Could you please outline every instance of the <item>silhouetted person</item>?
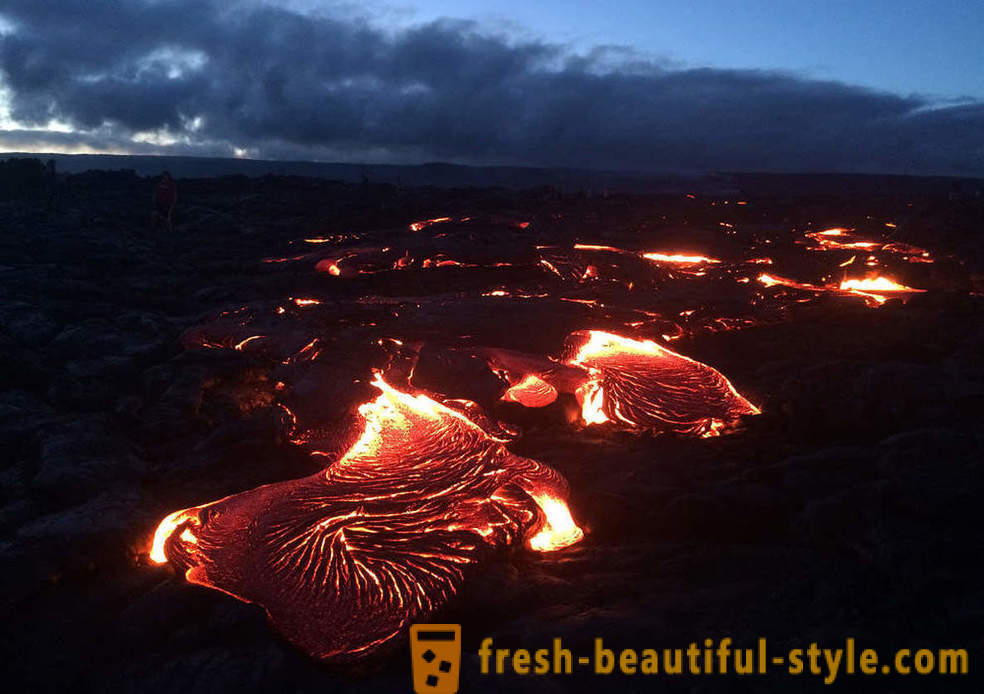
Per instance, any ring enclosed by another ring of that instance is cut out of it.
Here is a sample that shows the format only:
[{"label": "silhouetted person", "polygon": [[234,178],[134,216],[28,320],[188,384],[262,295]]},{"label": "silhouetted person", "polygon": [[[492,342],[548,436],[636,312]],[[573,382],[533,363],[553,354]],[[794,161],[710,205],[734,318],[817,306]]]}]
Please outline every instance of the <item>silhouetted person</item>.
[{"label": "silhouetted person", "polygon": [[168,232],[173,232],[173,214],[177,199],[177,187],[169,172],[165,171],[159,180],[155,189],[153,197],[154,210],[152,222],[155,229],[162,221],[166,226]]}]

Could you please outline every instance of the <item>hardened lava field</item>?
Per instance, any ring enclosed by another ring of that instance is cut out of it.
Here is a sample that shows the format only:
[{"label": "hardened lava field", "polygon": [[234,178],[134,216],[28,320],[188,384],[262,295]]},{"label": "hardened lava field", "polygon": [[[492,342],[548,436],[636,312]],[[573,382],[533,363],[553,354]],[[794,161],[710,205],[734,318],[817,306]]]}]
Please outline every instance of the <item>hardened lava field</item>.
[{"label": "hardened lava field", "polygon": [[[566,419],[570,434],[593,426],[631,431],[643,438],[660,435],[715,437],[740,429],[746,417],[762,413],[718,370],[668,347],[705,331],[739,331],[794,320],[796,308],[822,301],[875,312],[891,301],[899,306],[928,290],[900,283],[932,280],[918,268],[936,263],[930,250],[894,239],[894,221],[872,228],[793,229],[784,237],[741,235],[732,222],[719,222],[716,236],[679,234],[673,241],[641,230],[618,245],[587,230],[571,241],[546,242],[539,225],[557,222],[478,215],[433,217],[395,228],[293,239],[297,254],[257,259],[257,264],[282,266],[311,283],[304,296],[286,295],[278,303],[252,302],[218,314],[184,334],[186,349],[237,351],[273,365],[277,400],[292,439],[326,470],[169,514],[154,533],[151,560],[181,568],[188,580],[263,606],[275,628],[305,652],[321,659],[352,659],[371,654],[451,602],[481,552],[530,534],[529,547],[543,551],[560,550],[582,539],[562,475],[538,462],[513,456],[503,444],[520,438],[524,427]],[[375,357],[381,365],[372,384],[384,394],[358,407],[363,432],[347,451],[338,445],[351,437],[333,400],[348,379],[354,391],[366,372],[344,363],[343,348]],[[534,352],[541,336],[564,325],[570,332],[551,354]],[[813,280],[796,280],[760,271],[774,268]],[[500,404],[533,410],[516,420]],[[451,285],[438,292],[422,289],[434,280]],[[320,384],[328,368],[335,387]]]},{"label": "hardened lava field", "polygon": [[[534,647],[560,637],[572,649],[589,651],[597,635],[613,647],[674,646],[709,636],[803,642],[850,635],[880,647],[974,643],[979,636],[980,572],[973,550],[980,494],[982,372],[980,201],[966,185],[956,195],[951,181],[892,178],[725,176],[670,180],[650,195],[416,188],[284,178],[184,180],[173,236],[145,233],[145,180],[125,174],[76,175],[58,210],[16,201],[5,203],[0,277],[4,389],[0,396],[0,432],[12,463],[3,472],[5,658],[15,679],[76,691],[324,690],[325,682],[383,692],[407,687],[405,632],[414,621],[461,623],[466,654],[486,635],[503,644]],[[533,690],[536,681],[475,679],[462,667],[462,687]],[[56,653],[23,648],[23,643],[60,643]],[[570,687],[589,691],[598,683],[572,675]]]}]

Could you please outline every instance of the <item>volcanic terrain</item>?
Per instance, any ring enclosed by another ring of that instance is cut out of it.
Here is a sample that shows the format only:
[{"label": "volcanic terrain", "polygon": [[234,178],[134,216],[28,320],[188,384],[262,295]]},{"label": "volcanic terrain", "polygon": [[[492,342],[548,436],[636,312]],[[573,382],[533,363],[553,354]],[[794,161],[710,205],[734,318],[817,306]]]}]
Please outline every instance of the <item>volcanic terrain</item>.
[{"label": "volcanic terrain", "polygon": [[[475,652],[486,635],[505,647],[545,647],[558,637],[573,651],[591,652],[595,636],[612,648],[678,647],[727,636],[746,646],[764,636],[776,650],[854,639],[872,649],[963,647],[979,655],[984,602],[978,510],[982,496],[984,353],[984,206],[977,183],[896,178],[728,176],[685,193],[615,194],[533,189],[443,189],[266,176],[180,180],[174,233],[150,226],[151,178],[107,172],[63,176],[43,190],[19,189],[0,201],[0,512],[5,671],[28,692],[409,691],[407,628],[411,620],[463,624],[462,691],[597,688],[594,677],[479,677]],[[659,677],[666,691],[769,689],[790,681]],[[955,679],[921,678],[918,691],[952,690]],[[860,689],[872,683],[857,676],[839,684]],[[642,692],[656,681],[621,681]]]}]

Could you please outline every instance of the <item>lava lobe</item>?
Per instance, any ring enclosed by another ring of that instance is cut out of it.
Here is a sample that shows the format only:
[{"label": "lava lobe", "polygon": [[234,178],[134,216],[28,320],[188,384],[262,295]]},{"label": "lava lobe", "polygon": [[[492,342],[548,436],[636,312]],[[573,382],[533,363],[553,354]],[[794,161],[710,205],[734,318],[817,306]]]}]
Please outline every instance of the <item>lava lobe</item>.
[{"label": "lava lobe", "polygon": [[759,409],[738,393],[725,376],[713,368],[650,340],[638,340],[599,330],[584,330],[571,333],[566,339],[562,359],[556,360],[489,347],[478,352],[490,368],[510,384],[501,399],[531,407],[543,407],[553,402],[559,392],[574,394],[580,407],[580,418],[585,425],[607,424],[635,430],[663,430],[685,435],[714,436],[744,415],[759,414]]},{"label": "lava lobe", "polygon": [[299,648],[318,659],[350,659],[364,656],[404,632],[412,622],[423,621],[453,596],[469,569],[489,550],[522,538],[531,549],[548,552],[578,542],[583,534],[567,510],[567,484],[558,472],[536,461],[514,455],[463,414],[422,395],[412,395],[393,388],[377,375],[374,384],[382,393],[359,409],[365,425],[360,438],[337,462],[313,476],[264,486],[172,514],[162,521],[154,537],[151,558],[183,569],[188,580],[263,606],[276,629]]},{"label": "lava lobe", "polygon": [[739,394],[725,376],[713,368],[648,340],[635,340],[600,330],[572,332],[566,343],[567,365],[583,368],[589,376],[576,392],[583,419],[588,424],[614,422],[628,427],[645,429],[662,428],[685,434],[712,436],[743,415],[759,414],[759,409]]}]

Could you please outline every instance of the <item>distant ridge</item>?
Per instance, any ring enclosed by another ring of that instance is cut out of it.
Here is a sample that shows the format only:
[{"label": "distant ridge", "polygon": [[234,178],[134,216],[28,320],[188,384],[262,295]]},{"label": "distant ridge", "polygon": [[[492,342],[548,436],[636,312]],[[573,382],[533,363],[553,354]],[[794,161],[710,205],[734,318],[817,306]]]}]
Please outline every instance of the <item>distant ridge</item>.
[{"label": "distant ridge", "polygon": [[0,158],[27,157],[55,160],[61,173],[79,173],[91,170],[112,171],[131,169],[141,176],[155,176],[166,170],[178,178],[207,178],[238,175],[256,177],[268,175],[318,178],[353,183],[364,181],[409,187],[430,186],[441,188],[494,187],[521,189],[550,186],[565,192],[686,194],[693,193],[706,196],[759,195],[814,193],[877,195],[884,192],[939,195],[959,190],[959,195],[979,199],[984,188],[984,178],[852,173],[683,172],[669,173],[625,172],[518,166],[472,166],[438,162],[414,165],[366,164],[145,155],[81,154],[0,152]]},{"label": "distant ridge", "polygon": [[33,157],[56,160],[59,172],[78,173],[89,170],[109,170],[132,169],[139,175],[152,176],[166,170],[178,178],[200,178],[239,175],[254,177],[268,175],[287,175],[322,178],[353,183],[361,182],[364,176],[371,182],[408,186],[529,188],[550,185],[565,191],[586,190],[601,194],[604,190],[638,192],[688,192],[700,181],[705,188],[713,179],[701,173],[674,173],[668,174],[597,171],[513,166],[472,166],[444,163],[414,165],[361,164],[147,155],[12,153],[0,153],[0,158],[17,157]]}]

